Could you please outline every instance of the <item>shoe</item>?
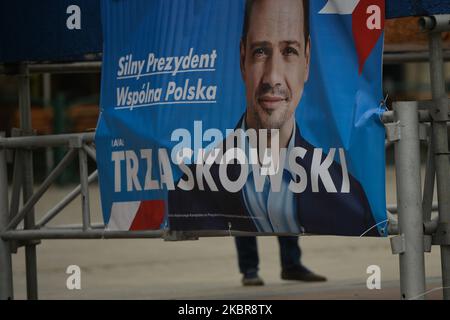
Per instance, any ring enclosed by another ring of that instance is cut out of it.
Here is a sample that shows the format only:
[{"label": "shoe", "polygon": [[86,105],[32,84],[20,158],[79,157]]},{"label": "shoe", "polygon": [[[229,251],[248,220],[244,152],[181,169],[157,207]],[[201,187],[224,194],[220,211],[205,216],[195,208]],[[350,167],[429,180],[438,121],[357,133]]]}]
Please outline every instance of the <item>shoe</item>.
[{"label": "shoe", "polygon": [[291,268],[282,270],[281,277],[284,280],[293,280],[297,281],[314,282],[322,282],[327,281],[327,278],[323,276],[316,274],[302,266],[298,266]]},{"label": "shoe", "polygon": [[242,285],[245,286],[263,286],[264,284],[264,282],[262,278],[261,278],[257,275],[253,275],[251,276],[244,276],[242,279]]}]

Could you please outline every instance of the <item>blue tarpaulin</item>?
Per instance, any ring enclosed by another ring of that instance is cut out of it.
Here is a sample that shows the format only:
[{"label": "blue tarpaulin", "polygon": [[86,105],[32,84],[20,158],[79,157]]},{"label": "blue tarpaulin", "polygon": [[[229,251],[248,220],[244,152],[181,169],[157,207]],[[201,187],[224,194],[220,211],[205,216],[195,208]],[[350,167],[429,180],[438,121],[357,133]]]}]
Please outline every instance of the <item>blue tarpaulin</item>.
[{"label": "blue tarpaulin", "polygon": [[[100,11],[100,1],[96,0],[42,0],[38,1],[20,0],[0,0],[0,62],[41,61],[70,61],[81,60],[83,55],[89,53],[101,53],[103,44]],[[386,0],[386,18],[450,13],[450,0]],[[77,13],[73,6],[78,6],[80,13],[79,29],[75,28],[78,21],[74,21]],[[68,22],[73,29],[67,27]]]},{"label": "blue tarpaulin", "polygon": [[409,16],[420,16],[450,13],[450,0],[387,0],[386,3],[386,14],[387,18],[395,18]]},{"label": "blue tarpaulin", "polygon": [[93,0],[42,0],[38,1],[20,0],[9,1],[5,0],[0,0],[0,61],[5,62],[34,61],[70,61],[81,60],[83,55],[89,53],[102,53],[102,35],[100,11],[100,2]]}]

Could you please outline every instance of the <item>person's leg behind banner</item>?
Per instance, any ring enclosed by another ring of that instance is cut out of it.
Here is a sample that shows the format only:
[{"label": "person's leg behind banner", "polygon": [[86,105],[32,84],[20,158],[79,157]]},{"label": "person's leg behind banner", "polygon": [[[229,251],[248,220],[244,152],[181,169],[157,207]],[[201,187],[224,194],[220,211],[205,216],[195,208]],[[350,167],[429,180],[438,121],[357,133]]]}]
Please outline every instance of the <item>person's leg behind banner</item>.
[{"label": "person's leg behind banner", "polygon": [[259,286],[264,285],[263,280],[259,277],[258,273],[259,269],[259,258],[258,254],[257,241],[256,237],[235,237],[235,242],[237,250],[239,269],[243,276],[242,281],[243,286]]},{"label": "person's leg behind banner", "polygon": [[300,281],[315,282],[326,281],[327,279],[320,275],[314,273],[303,265],[301,260],[301,256],[302,252],[298,242],[300,237],[294,236],[289,237],[278,237],[279,244],[280,248],[281,276],[282,280],[295,280]]}]

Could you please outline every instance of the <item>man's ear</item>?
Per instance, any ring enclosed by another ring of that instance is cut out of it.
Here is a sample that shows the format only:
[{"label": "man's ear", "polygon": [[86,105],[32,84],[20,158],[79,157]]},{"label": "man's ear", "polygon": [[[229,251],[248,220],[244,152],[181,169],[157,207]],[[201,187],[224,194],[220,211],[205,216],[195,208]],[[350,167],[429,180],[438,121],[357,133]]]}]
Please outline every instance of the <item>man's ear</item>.
[{"label": "man's ear", "polygon": [[241,75],[244,81],[245,81],[245,56],[246,50],[244,40],[241,39],[240,44],[240,63]]},{"label": "man's ear", "polygon": [[305,63],[306,61],[305,70],[305,77],[304,82],[307,82],[309,78],[310,63],[311,57],[311,39],[309,36],[306,44],[305,53]]}]

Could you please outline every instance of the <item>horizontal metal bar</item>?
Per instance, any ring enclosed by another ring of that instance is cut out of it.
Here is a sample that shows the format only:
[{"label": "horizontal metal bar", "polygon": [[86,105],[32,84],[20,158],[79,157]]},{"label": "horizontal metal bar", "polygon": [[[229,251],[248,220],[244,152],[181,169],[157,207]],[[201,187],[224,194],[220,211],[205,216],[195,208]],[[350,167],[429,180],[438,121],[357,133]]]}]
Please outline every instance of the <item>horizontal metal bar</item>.
[{"label": "horizontal metal bar", "polygon": [[[387,111],[383,113],[381,117],[383,123],[391,123],[395,121],[395,118],[394,111]],[[419,110],[419,121],[424,122],[431,122],[432,119],[428,110]]]},{"label": "horizontal metal bar", "polygon": [[[84,231],[81,229],[54,229],[44,228],[46,229],[34,230],[14,230],[6,231],[0,234],[0,237],[6,240],[34,240],[57,239],[126,239],[149,238],[160,238],[164,239],[170,235],[169,230],[143,231],[119,231],[97,230],[90,230]],[[186,238],[215,237],[242,236],[274,236],[274,234],[268,233],[245,232],[229,231],[200,231],[196,232],[179,232]],[[276,234],[283,236],[291,236],[294,234]]]},{"label": "horizontal metal bar", "polygon": [[448,14],[443,14],[441,15],[437,15],[421,17],[419,20],[419,25],[421,30],[425,32],[436,32],[440,33],[443,32],[450,31],[450,15]]},{"label": "horizontal metal bar", "polygon": [[[437,103],[432,100],[426,100],[422,101],[418,101],[419,106],[419,121],[422,122],[431,122],[432,120],[430,113],[430,110],[432,110],[435,103]],[[390,123],[395,121],[394,111],[387,111],[382,114],[381,118],[383,122],[384,123]],[[449,108],[448,112],[450,117],[450,98],[449,101]]]},{"label": "horizontal metal bar", "polygon": [[93,143],[95,136],[95,132],[90,132],[88,133],[71,134],[49,135],[22,137],[0,138],[0,148],[12,149],[17,148],[29,149],[32,148],[61,147],[64,146],[70,147],[72,141],[79,140],[84,143]]},{"label": "horizontal metal bar", "polygon": [[388,226],[388,235],[391,236],[398,235],[399,231],[398,230],[398,222],[394,222],[396,223],[390,223]]},{"label": "horizontal metal bar", "polygon": [[437,219],[433,219],[433,220],[425,222],[424,223],[424,233],[427,234],[434,234],[437,230],[439,222],[439,220]]},{"label": "horizontal metal bar", "polygon": [[[429,221],[425,221],[423,224],[424,232],[425,235],[433,235],[437,230],[439,222],[440,221],[436,218]],[[388,227],[388,234],[391,235],[397,235],[399,232],[398,225],[398,221],[395,220],[391,218]]]},{"label": "horizontal metal bar", "polygon": [[[408,63],[429,62],[429,51],[421,51],[419,52],[402,52],[398,53],[390,52],[385,52],[383,56],[383,60],[384,64],[393,64]],[[443,54],[445,60],[450,62],[450,51],[446,50]]]},{"label": "horizontal metal bar", "polygon": [[84,231],[81,229],[63,229],[59,230],[51,229],[43,229],[39,230],[24,230],[6,231],[1,234],[1,238],[8,240],[34,240],[41,239],[39,240],[48,239],[122,239],[145,238],[162,238],[166,232],[162,231],[116,231],[90,230]]},{"label": "horizontal metal bar", "polygon": [[[424,235],[433,235],[437,230],[438,225],[438,221],[439,220],[435,219],[427,222],[424,222],[423,227],[423,229]],[[392,236],[393,235],[398,235],[399,233],[398,221],[393,221],[389,223],[388,228],[388,234]]]},{"label": "horizontal metal bar", "polygon": [[[432,100],[421,100],[423,101],[418,101],[419,106],[419,110],[432,110],[436,102]],[[448,100],[449,104],[449,115],[450,113],[450,99]]]},{"label": "horizontal metal bar", "polygon": [[102,63],[101,61],[90,61],[88,62],[61,63],[43,64],[29,64],[29,73],[51,73],[53,74],[64,73],[68,74],[73,73],[101,73]]},{"label": "horizontal metal bar", "polygon": [[[387,205],[387,209],[390,213],[394,214],[398,213],[398,209],[396,204],[390,204],[392,205]],[[434,212],[438,210],[438,203],[433,203],[432,207],[432,211]]]}]

